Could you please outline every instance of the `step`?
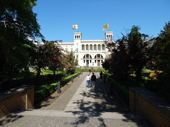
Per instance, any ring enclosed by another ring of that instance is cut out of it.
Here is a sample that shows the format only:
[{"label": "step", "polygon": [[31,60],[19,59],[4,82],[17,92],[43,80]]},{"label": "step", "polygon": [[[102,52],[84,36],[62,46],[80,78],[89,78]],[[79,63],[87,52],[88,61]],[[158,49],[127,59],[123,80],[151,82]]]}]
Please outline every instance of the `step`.
[{"label": "step", "polygon": [[113,119],[124,119],[122,120],[129,119],[137,119],[141,116],[134,114],[123,114],[115,112],[84,112],[80,111],[74,112],[76,111],[72,112],[67,112],[59,110],[28,110],[24,111],[20,111],[12,113],[11,113],[12,115],[27,116],[47,116],[64,117],[79,117],[84,116],[94,118],[101,118],[106,119],[104,118],[108,119],[106,118]]}]

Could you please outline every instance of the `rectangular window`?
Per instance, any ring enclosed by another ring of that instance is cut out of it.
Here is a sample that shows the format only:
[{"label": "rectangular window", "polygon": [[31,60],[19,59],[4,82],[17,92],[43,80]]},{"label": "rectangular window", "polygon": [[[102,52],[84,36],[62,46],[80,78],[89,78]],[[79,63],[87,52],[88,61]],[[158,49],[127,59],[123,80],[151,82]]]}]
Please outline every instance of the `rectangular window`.
[{"label": "rectangular window", "polygon": [[78,48],[76,50],[78,53]]},{"label": "rectangular window", "polygon": [[76,57],[78,60],[78,55]]},{"label": "rectangular window", "polygon": [[84,62],[85,64],[85,59]]},{"label": "rectangular window", "polygon": [[73,51],[73,48],[71,48],[71,51]]}]

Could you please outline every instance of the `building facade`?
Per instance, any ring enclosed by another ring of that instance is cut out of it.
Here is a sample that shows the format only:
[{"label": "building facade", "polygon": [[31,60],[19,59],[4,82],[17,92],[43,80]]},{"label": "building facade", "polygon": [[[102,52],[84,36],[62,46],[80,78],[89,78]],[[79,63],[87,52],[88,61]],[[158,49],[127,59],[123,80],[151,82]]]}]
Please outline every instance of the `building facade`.
[{"label": "building facade", "polygon": [[86,66],[97,67],[101,67],[106,57],[109,57],[110,53],[109,53],[107,48],[106,47],[105,41],[112,41],[113,39],[113,33],[112,31],[109,31],[105,32],[105,39],[101,40],[82,40],[82,33],[80,32],[74,32],[74,42],[63,42],[58,44],[65,50],[68,51],[73,51],[75,56],[75,58],[77,58],[79,66]]}]

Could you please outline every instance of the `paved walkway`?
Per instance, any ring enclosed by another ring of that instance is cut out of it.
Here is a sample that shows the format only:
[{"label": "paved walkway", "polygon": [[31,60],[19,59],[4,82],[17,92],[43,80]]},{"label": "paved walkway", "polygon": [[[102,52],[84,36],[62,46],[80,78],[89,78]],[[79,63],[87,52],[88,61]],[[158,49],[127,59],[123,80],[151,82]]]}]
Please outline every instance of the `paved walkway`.
[{"label": "paved walkway", "polygon": [[12,113],[7,116],[0,119],[0,125],[7,127],[107,127],[105,126],[112,127],[151,127],[141,116],[123,112],[117,108],[115,109],[116,105],[112,106],[102,84],[99,79],[99,74],[95,73],[97,77],[96,85],[96,89],[90,88],[85,88],[86,80],[85,80],[87,73],[84,73],[81,77],[76,80],[59,98],[54,101],[51,105],[43,106],[43,108],[16,112]]}]

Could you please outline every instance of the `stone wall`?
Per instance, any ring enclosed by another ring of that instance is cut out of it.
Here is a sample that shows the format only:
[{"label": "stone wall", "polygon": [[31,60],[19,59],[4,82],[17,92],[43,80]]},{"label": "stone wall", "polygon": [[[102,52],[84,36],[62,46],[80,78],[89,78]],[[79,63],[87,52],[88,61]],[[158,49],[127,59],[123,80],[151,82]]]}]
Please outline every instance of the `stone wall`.
[{"label": "stone wall", "polygon": [[134,113],[140,114],[146,118],[154,127],[170,127],[170,104],[167,103],[164,99],[159,97],[155,94],[143,88],[139,88],[131,87],[129,90],[129,107],[131,112]]},{"label": "stone wall", "polygon": [[2,118],[2,117],[7,115],[12,112],[20,110],[24,110],[33,108],[34,104],[34,86],[29,86],[25,85],[23,86],[18,87],[2,92],[0,92],[0,118]]}]

